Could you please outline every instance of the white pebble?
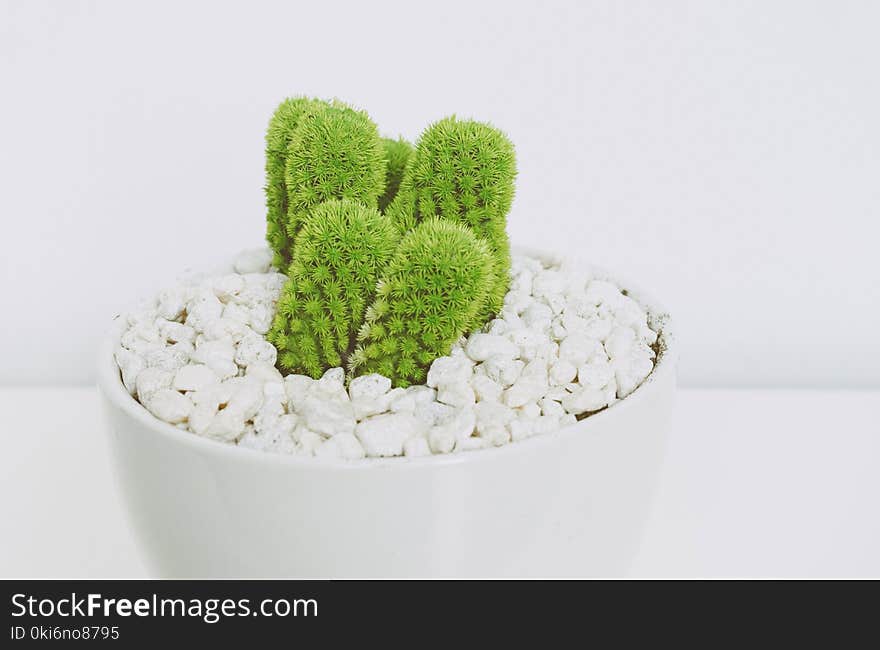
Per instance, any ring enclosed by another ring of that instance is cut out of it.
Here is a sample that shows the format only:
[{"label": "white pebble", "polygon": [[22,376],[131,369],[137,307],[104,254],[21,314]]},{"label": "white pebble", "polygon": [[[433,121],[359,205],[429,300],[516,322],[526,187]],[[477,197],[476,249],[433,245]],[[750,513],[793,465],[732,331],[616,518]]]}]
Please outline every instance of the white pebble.
[{"label": "white pebble", "polygon": [[610,334],[613,328],[614,322],[612,318],[605,316],[599,316],[588,320],[585,328],[583,332],[585,336],[595,340],[605,340]]},{"label": "white pebble", "polygon": [[498,317],[506,323],[505,333],[515,330],[524,328],[525,324],[516,312],[506,307],[504,307]]},{"label": "white pebble", "polygon": [[276,367],[271,363],[263,361],[254,361],[247,365],[245,376],[266,382],[279,383],[283,382],[283,377]]},{"label": "white pebble", "polygon": [[298,428],[299,433],[296,437],[298,441],[297,453],[302,455],[311,456],[324,444],[325,440],[322,436],[305,428]]},{"label": "white pebble", "polygon": [[179,343],[173,345],[148,351],[144,356],[145,365],[149,368],[157,368],[172,373],[190,361],[191,353],[190,346]]},{"label": "white pebble", "polygon": [[124,348],[120,347],[115,352],[114,356],[117,363],[120,368],[123,384],[130,394],[134,395],[136,392],[136,381],[140,372],[146,367],[144,359],[139,355]]},{"label": "white pebble", "polygon": [[227,442],[231,442],[241,436],[245,430],[245,419],[240,413],[226,409],[215,414],[205,432],[204,436]]},{"label": "white pebble", "polygon": [[656,342],[658,337],[657,333],[651,329],[646,325],[644,325],[639,328],[639,337],[641,341],[645,344],[649,346],[653,346]]},{"label": "white pebble", "polygon": [[511,407],[518,407],[530,402],[536,401],[545,395],[549,387],[546,363],[540,360],[536,360],[529,363],[523,370],[516,382],[503,393],[503,402]]},{"label": "white pebble", "polygon": [[206,365],[200,364],[189,364],[179,369],[174,376],[173,385],[174,389],[180,391],[197,391],[211,384],[220,382],[220,380],[216,373]]},{"label": "white pebble", "polygon": [[184,422],[189,416],[193,409],[193,404],[186,396],[174,390],[164,388],[153,393],[146,399],[145,404],[146,408],[156,417],[166,422],[173,424]]},{"label": "white pebble", "polygon": [[395,414],[385,414],[366,419],[358,424],[355,433],[367,455],[384,457],[391,456],[400,456],[403,452],[403,445],[405,441],[420,434],[423,428],[418,419],[411,415],[402,413]]},{"label": "white pebble", "polygon": [[216,409],[226,405],[230,399],[234,390],[234,385],[227,380],[219,384],[210,385],[200,390],[189,394],[190,397],[197,406],[203,404],[210,405]]},{"label": "white pebble", "polygon": [[587,412],[593,412],[605,407],[609,403],[604,391],[598,389],[587,387],[583,387],[563,399],[562,404],[565,410],[569,413],[577,415]]},{"label": "white pebble", "polygon": [[533,356],[525,361],[541,360],[549,364],[555,362],[558,358],[558,351],[559,347],[557,343],[553,341],[547,341],[536,347],[535,347]]},{"label": "white pebble", "polygon": [[519,357],[526,360],[530,360],[534,358],[537,348],[547,342],[546,336],[541,332],[527,328],[521,328],[519,329],[514,329],[508,332],[507,336],[511,342],[519,348]]},{"label": "white pebble", "polygon": [[618,287],[607,281],[603,280],[593,280],[587,285],[585,293],[585,299],[596,305],[603,304],[616,305],[623,295]]},{"label": "white pebble", "polygon": [[158,332],[156,340],[148,340],[140,336],[133,330],[129,330],[123,334],[120,340],[121,347],[137,354],[142,357],[147,354],[155,350],[160,350],[164,348],[163,343],[158,338]]},{"label": "white pebble", "polygon": [[456,438],[452,433],[442,428],[436,427],[429,431],[427,441],[431,451],[436,454],[444,454],[452,452],[456,443]]},{"label": "white pebble", "polygon": [[201,333],[201,338],[205,340],[230,340],[234,343],[238,343],[243,338],[252,331],[245,323],[229,318],[222,317],[206,324]]},{"label": "white pebble", "polygon": [[613,330],[605,341],[604,346],[609,357],[614,358],[628,355],[632,349],[635,342],[635,333],[630,327],[618,327]]},{"label": "white pebble", "polygon": [[576,367],[580,366],[596,355],[601,355],[604,357],[605,352],[600,342],[577,334],[571,334],[559,344],[559,359],[567,362]]},{"label": "white pebble", "polygon": [[455,407],[464,408],[474,404],[475,400],[474,390],[469,383],[464,382],[457,384],[449,384],[439,387],[437,393],[437,401]]},{"label": "white pebble", "polygon": [[232,394],[228,401],[224,412],[232,412],[241,415],[244,420],[248,420],[255,416],[263,402],[264,397],[262,383],[246,378],[242,378],[244,382],[239,379],[229,380],[235,382]]},{"label": "white pebble", "polygon": [[192,343],[197,332],[191,327],[174,321],[166,320],[161,320],[158,325],[158,331],[160,336],[166,341],[171,343],[184,342]]},{"label": "white pebble", "polygon": [[502,335],[506,333],[509,328],[507,323],[504,319],[500,318],[496,318],[491,321],[487,327],[486,330],[488,334],[497,335]]},{"label": "white pebble", "polygon": [[456,440],[455,444],[454,451],[459,452],[479,450],[488,447],[490,443],[485,438],[477,437],[472,437],[464,439]]},{"label": "white pebble", "polygon": [[423,405],[417,405],[413,414],[429,427],[447,422],[456,414],[457,409],[449,405],[438,402],[431,402]]},{"label": "white pebble", "polygon": [[580,366],[578,370],[578,382],[584,386],[592,388],[600,389],[608,384],[614,377],[614,371],[608,360],[601,356],[592,358],[592,360]]},{"label": "white pebble", "polygon": [[551,416],[559,417],[563,415],[565,411],[560,402],[544,397],[538,403],[541,409],[541,414],[544,416]]},{"label": "white pebble", "polygon": [[[253,424],[256,431],[261,434],[277,428],[279,419],[285,414],[284,395],[266,394],[264,390],[264,397],[257,413],[253,418]],[[292,414],[294,420],[290,429],[290,433],[298,420],[298,416]]]},{"label": "white pebble", "polygon": [[235,303],[227,303],[223,310],[221,320],[227,320],[236,322],[246,326],[249,325],[251,317],[251,311]]},{"label": "white pebble", "polygon": [[458,357],[444,356],[433,361],[427,374],[427,386],[434,388],[465,383],[469,380],[472,372],[471,365],[467,358],[463,357]]},{"label": "white pebble", "polygon": [[276,363],[277,353],[276,348],[262,337],[256,334],[252,334],[244,337],[239,343],[234,354],[234,360],[239,366],[244,367],[256,362],[261,362],[272,364]]},{"label": "white pebble", "polygon": [[[286,413],[270,421],[265,428],[265,433],[269,435],[278,436],[285,436],[292,439],[294,431],[299,423],[299,417],[295,414]],[[255,427],[257,423],[255,418]]]},{"label": "white pebble", "polygon": [[506,405],[513,408],[522,406],[531,401],[539,399],[548,390],[548,385],[546,381],[541,381],[536,378],[521,378],[512,386],[504,391],[503,400]]},{"label": "white pebble", "polygon": [[197,330],[203,330],[208,323],[221,317],[223,310],[223,305],[211,290],[204,290],[199,290],[187,304],[187,315],[185,324]]},{"label": "white pebble", "polygon": [[415,386],[411,386],[405,389],[406,395],[410,396],[414,401],[416,407],[424,406],[436,401],[436,397],[437,393],[436,389],[427,386],[417,385]]},{"label": "white pebble", "polygon": [[512,385],[518,378],[525,365],[524,361],[495,356],[490,358],[485,362],[481,366],[487,377],[505,387]]},{"label": "white pebble", "polygon": [[345,379],[345,371],[340,367],[328,369],[312,386],[312,390],[317,394],[322,395],[330,399],[349,399],[344,383]]},{"label": "white pebble", "polygon": [[389,401],[389,410],[394,413],[413,413],[416,408],[416,402],[414,397],[404,391],[402,394],[400,394]]},{"label": "white pebble", "polygon": [[577,369],[575,365],[566,360],[559,360],[551,366],[549,373],[550,384],[556,386],[571,383],[577,375]]},{"label": "white pebble", "polygon": [[178,287],[161,291],[158,296],[158,305],[157,310],[159,315],[164,318],[170,320],[178,320],[183,314],[186,306],[187,298],[186,291]]},{"label": "white pebble", "polygon": [[616,308],[613,313],[615,325],[619,327],[629,327],[637,329],[646,324],[647,317],[645,313],[637,303],[631,298],[627,296],[622,296],[619,300]]},{"label": "white pebble", "polygon": [[284,385],[289,404],[292,410],[300,410],[316,381],[309,376],[303,375],[291,374],[284,377]]},{"label": "white pebble", "polygon": [[535,297],[540,298],[561,294],[565,288],[565,278],[561,272],[554,270],[541,270],[535,277],[532,284],[533,285],[532,292]]},{"label": "white pebble", "polygon": [[529,419],[533,419],[539,417],[541,414],[541,409],[536,402],[530,402],[521,406],[516,409],[518,413],[522,418]]},{"label": "white pebble", "polygon": [[354,378],[349,385],[349,394],[352,400],[375,400],[387,393],[391,388],[391,380],[379,374],[369,374]]},{"label": "white pebble", "polygon": [[478,402],[474,408],[474,412],[476,420],[475,424],[475,428],[478,434],[483,435],[498,427],[505,428],[516,416],[515,412],[509,407],[503,404],[495,402]]},{"label": "white pebble", "polygon": [[500,384],[484,374],[479,374],[474,376],[472,382],[472,386],[478,401],[500,401],[503,388]]},{"label": "white pebble", "polygon": [[210,403],[197,403],[189,416],[188,423],[190,430],[197,435],[205,435],[214,418],[217,413],[217,407]]},{"label": "white pebble", "polygon": [[549,389],[544,398],[560,402],[566,397],[573,392],[580,389],[580,385],[574,383],[558,386],[554,386]]},{"label": "white pebble", "polygon": [[622,398],[630,394],[646,378],[653,368],[653,363],[649,357],[645,356],[634,356],[624,360],[615,360],[614,365],[616,369],[615,376],[618,385],[617,396]]},{"label": "white pebble", "polygon": [[451,419],[435,426],[432,430],[435,433],[447,434],[451,435],[453,439],[459,440],[471,437],[474,432],[476,424],[476,417],[474,411],[470,409],[459,409]]},{"label": "white pebble", "polygon": [[340,458],[351,460],[361,459],[365,457],[365,452],[363,447],[357,437],[352,434],[340,434],[324,441],[324,442],[314,449],[314,453],[315,457]]},{"label": "white pebble", "polygon": [[206,340],[198,343],[192,356],[192,360],[207,365],[222,379],[235,376],[239,370],[233,359],[235,354],[235,347],[231,338],[215,340]]},{"label": "white pebble", "polygon": [[517,441],[525,439],[532,436],[534,432],[533,423],[524,419],[516,419],[510,423],[509,428],[511,439],[513,441]]},{"label": "white pebble", "polygon": [[228,274],[218,278],[213,281],[212,286],[215,294],[221,301],[226,302],[232,299],[243,290],[245,283],[243,278],[238,274]]},{"label": "white pebble", "polygon": [[266,334],[271,327],[274,317],[274,312],[266,305],[262,303],[257,303],[252,306],[249,312],[249,323],[251,328],[256,332],[260,334]]},{"label": "white pebble", "polygon": [[356,424],[356,420],[351,402],[340,400],[328,400],[310,395],[304,401],[301,406],[301,413],[309,429],[313,431],[329,437],[343,433],[354,433]]},{"label": "white pebble", "polygon": [[511,440],[511,436],[507,427],[502,427],[498,425],[492,425],[480,433],[480,437],[486,440],[488,444],[495,446],[502,446],[509,443]]},{"label": "white pebble", "polygon": [[563,313],[567,303],[564,296],[560,295],[547,295],[544,300],[549,307],[553,316],[557,316]]},{"label": "white pebble", "polygon": [[531,271],[522,269],[519,273],[515,273],[510,285],[510,291],[517,293],[533,294],[533,286],[532,284],[534,275]]},{"label": "white pebble", "polygon": [[479,362],[487,360],[490,356],[497,356],[513,358],[518,355],[518,348],[508,339],[499,335],[480,333],[475,333],[469,339],[467,343],[466,350],[467,355],[473,360]]},{"label": "white pebble", "polygon": [[431,450],[427,439],[420,437],[415,437],[405,441],[403,445],[403,451],[405,456],[412,457],[427,456],[431,454]]},{"label": "white pebble", "polygon": [[148,367],[138,374],[136,382],[136,393],[140,402],[145,403],[152,395],[160,390],[170,388],[174,377],[173,373],[157,367]]},{"label": "white pebble", "polygon": [[553,316],[553,311],[546,304],[535,302],[526,308],[522,314],[521,318],[529,328],[540,330],[549,327]]}]

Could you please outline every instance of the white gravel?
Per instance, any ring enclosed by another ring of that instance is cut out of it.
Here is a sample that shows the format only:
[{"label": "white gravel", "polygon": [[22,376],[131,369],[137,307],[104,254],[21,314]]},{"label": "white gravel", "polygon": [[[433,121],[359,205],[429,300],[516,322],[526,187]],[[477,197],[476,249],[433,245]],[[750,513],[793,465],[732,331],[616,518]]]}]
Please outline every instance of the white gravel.
[{"label": "white gravel", "polygon": [[424,385],[392,389],[390,380],[377,374],[354,378],[347,387],[342,368],[329,369],[319,381],[299,374],[285,377],[275,368],[276,350],[265,339],[285,277],[270,266],[270,251],[259,249],[240,253],[233,265],[234,272],[190,277],[130,314],[115,357],[126,389],[156,417],[192,433],[233,444],[276,453],[352,459],[453,453],[500,445],[553,432],[606,407],[634,391],[653,369],[657,334],[649,327],[646,311],[611,282],[592,278],[584,271],[545,267],[538,259],[514,256],[511,287],[499,317],[455,345],[450,355],[434,360]]}]

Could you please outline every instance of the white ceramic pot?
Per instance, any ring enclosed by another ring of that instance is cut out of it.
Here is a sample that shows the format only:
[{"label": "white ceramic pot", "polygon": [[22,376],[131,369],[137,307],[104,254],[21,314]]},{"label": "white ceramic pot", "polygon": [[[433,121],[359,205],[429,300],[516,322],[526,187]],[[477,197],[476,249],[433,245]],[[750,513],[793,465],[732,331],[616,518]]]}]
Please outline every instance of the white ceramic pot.
[{"label": "white ceramic pot", "polygon": [[164,577],[336,578],[493,577],[578,577],[623,575],[636,551],[649,511],[662,459],[675,388],[676,350],[667,315],[647,296],[625,283],[619,284],[648,309],[664,350],[653,372],[633,394],[610,407],[563,430],[498,448],[443,456],[352,461],[284,456],[231,446],[191,434],[157,420],[125,391],[112,355],[123,329],[118,322],[100,350],[98,375],[119,482],[133,524],[157,575]]}]

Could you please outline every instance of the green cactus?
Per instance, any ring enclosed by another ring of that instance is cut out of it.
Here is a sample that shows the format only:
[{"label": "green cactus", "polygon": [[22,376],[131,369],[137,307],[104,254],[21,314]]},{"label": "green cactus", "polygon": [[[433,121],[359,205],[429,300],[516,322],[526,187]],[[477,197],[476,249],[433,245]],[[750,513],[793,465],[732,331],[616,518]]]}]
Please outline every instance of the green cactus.
[{"label": "green cactus", "polygon": [[326,102],[304,97],[285,99],[277,108],[272,117],[266,134],[265,165],[266,173],[267,239],[274,253],[274,265],[283,269],[285,260],[289,259],[288,251],[290,244],[287,233],[287,191],[285,179],[285,170],[287,150],[293,135],[300,123],[309,112],[327,106]]},{"label": "green cactus", "polygon": [[378,204],[380,210],[384,212],[396,195],[407,163],[413,151],[412,145],[402,137],[396,140],[391,138],[383,138],[385,157],[387,162],[384,194],[379,197]]},{"label": "green cactus", "polygon": [[428,367],[435,358],[449,353],[451,347],[464,333],[484,306],[495,274],[494,256],[485,241],[477,237],[467,228],[459,224],[434,218],[424,221],[404,236],[377,287],[375,300],[367,310],[363,325],[357,335],[358,346],[349,358],[349,370],[353,376],[375,372],[389,377],[396,386],[404,386],[424,381]]},{"label": "green cactus", "polygon": [[[275,265],[284,270],[292,258],[291,246],[303,221],[313,207],[329,199],[350,199],[374,208],[385,187],[386,164],[384,148],[376,126],[365,113],[338,102],[327,103],[318,100],[294,99],[283,103],[276,112],[267,135],[267,202],[269,210],[267,238],[275,254]],[[283,172],[279,173],[283,161]]]},{"label": "green cactus", "polygon": [[275,266],[289,273],[268,338],[277,348],[279,369],[318,377],[329,367],[347,365],[351,375],[376,372],[389,376],[397,387],[424,380],[429,363],[446,353],[462,335],[484,323],[501,308],[509,279],[510,254],[505,221],[512,201],[515,164],[513,147],[504,134],[487,124],[448,117],[425,130],[415,148],[403,139],[381,138],[370,117],[343,104],[302,97],[285,100],[274,113],[266,138],[267,238],[275,254]]},{"label": "green cactus", "polygon": [[378,198],[385,188],[385,168],[384,149],[376,126],[365,113],[340,104],[335,104],[325,109],[318,111],[309,119],[302,122],[296,131],[288,148],[285,171],[285,181],[288,193],[288,213],[287,217],[288,235],[295,237],[301,223],[311,209],[322,202],[331,199],[347,199],[359,202],[369,207],[376,207]]},{"label": "green cactus", "polygon": [[374,293],[378,277],[391,260],[398,243],[399,235],[391,220],[375,209],[347,199],[324,202],[313,208],[303,219],[294,243],[295,255],[289,267],[288,279],[278,303],[276,317],[267,339],[278,348],[278,365],[283,371],[306,374],[317,378],[328,368],[344,365],[345,358],[354,346],[356,334],[361,326],[366,308]]},{"label": "green cactus", "polygon": [[512,202],[516,169],[513,145],[503,133],[490,125],[474,121],[459,120],[452,116],[441,120],[427,128],[421,136],[404,174],[397,196],[387,211],[404,231],[424,219],[435,216],[468,226],[476,235],[485,239],[493,252],[495,260],[494,279],[484,308],[470,325],[476,327],[499,311],[509,285],[510,249],[506,229],[506,217]]}]

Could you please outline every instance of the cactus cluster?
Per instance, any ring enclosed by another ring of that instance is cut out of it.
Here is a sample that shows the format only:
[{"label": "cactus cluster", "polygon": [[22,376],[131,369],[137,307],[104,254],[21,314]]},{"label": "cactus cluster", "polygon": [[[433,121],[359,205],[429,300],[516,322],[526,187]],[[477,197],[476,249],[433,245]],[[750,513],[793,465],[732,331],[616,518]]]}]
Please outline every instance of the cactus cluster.
[{"label": "cactus cluster", "polygon": [[475,316],[482,323],[500,310],[508,285],[510,252],[506,228],[506,216],[511,207],[516,170],[513,146],[503,133],[485,123],[457,120],[453,115],[434,124],[422,134],[389,212],[399,222],[409,225],[435,216],[468,226],[476,235],[486,240],[494,253],[496,263],[484,309]]},{"label": "cactus cluster", "polygon": [[414,147],[402,139],[382,138],[367,114],[340,103],[299,97],[282,102],[271,119],[266,140],[267,239],[274,252],[275,265],[288,275],[268,339],[279,349],[278,364],[283,371],[319,376],[328,368],[345,364],[352,376],[378,371],[400,386],[422,381],[432,360],[445,354],[462,335],[481,326],[500,309],[508,286],[510,255],[505,225],[513,194],[515,167],[513,146],[501,132],[485,123],[447,118],[427,128]]},{"label": "cactus cluster", "polygon": [[398,233],[390,219],[373,208],[348,199],[323,202],[303,218],[294,242],[295,255],[287,270],[288,280],[279,299],[274,325],[269,334],[269,340],[277,347],[282,367],[300,370],[317,377],[330,367],[341,366],[353,343],[353,334],[359,330],[370,298],[382,273],[388,265],[396,248]]},{"label": "cactus cluster", "polygon": [[292,245],[304,219],[315,206],[332,199],[349,199],[376,208],[378,196],[385,188],[385,149],[376,126],[364,112],[355,110],[339,102],[330,103],[306,98],[294,98],[282,103],[273,116],[267,134],[266,161],[267,183],[267,238],[274,251],[276,267],[283,268],[292,261]]},{"label": "cactus cluster", "polygon": [[404,236],[388,268],[377,286],[375,300],[367,311],[364,323],[357,335],[358,345],[349,359],[349,367],[356,374],[376,372],[390,378],[396,386],[404,386],[425,380],[425,370],[434,359],[447,353],[451,347],[472,324],[476,315],[484,305],[491,286],[495,262],[488,245],[467,228],[452,222],[433,218],[421,223]]}]

